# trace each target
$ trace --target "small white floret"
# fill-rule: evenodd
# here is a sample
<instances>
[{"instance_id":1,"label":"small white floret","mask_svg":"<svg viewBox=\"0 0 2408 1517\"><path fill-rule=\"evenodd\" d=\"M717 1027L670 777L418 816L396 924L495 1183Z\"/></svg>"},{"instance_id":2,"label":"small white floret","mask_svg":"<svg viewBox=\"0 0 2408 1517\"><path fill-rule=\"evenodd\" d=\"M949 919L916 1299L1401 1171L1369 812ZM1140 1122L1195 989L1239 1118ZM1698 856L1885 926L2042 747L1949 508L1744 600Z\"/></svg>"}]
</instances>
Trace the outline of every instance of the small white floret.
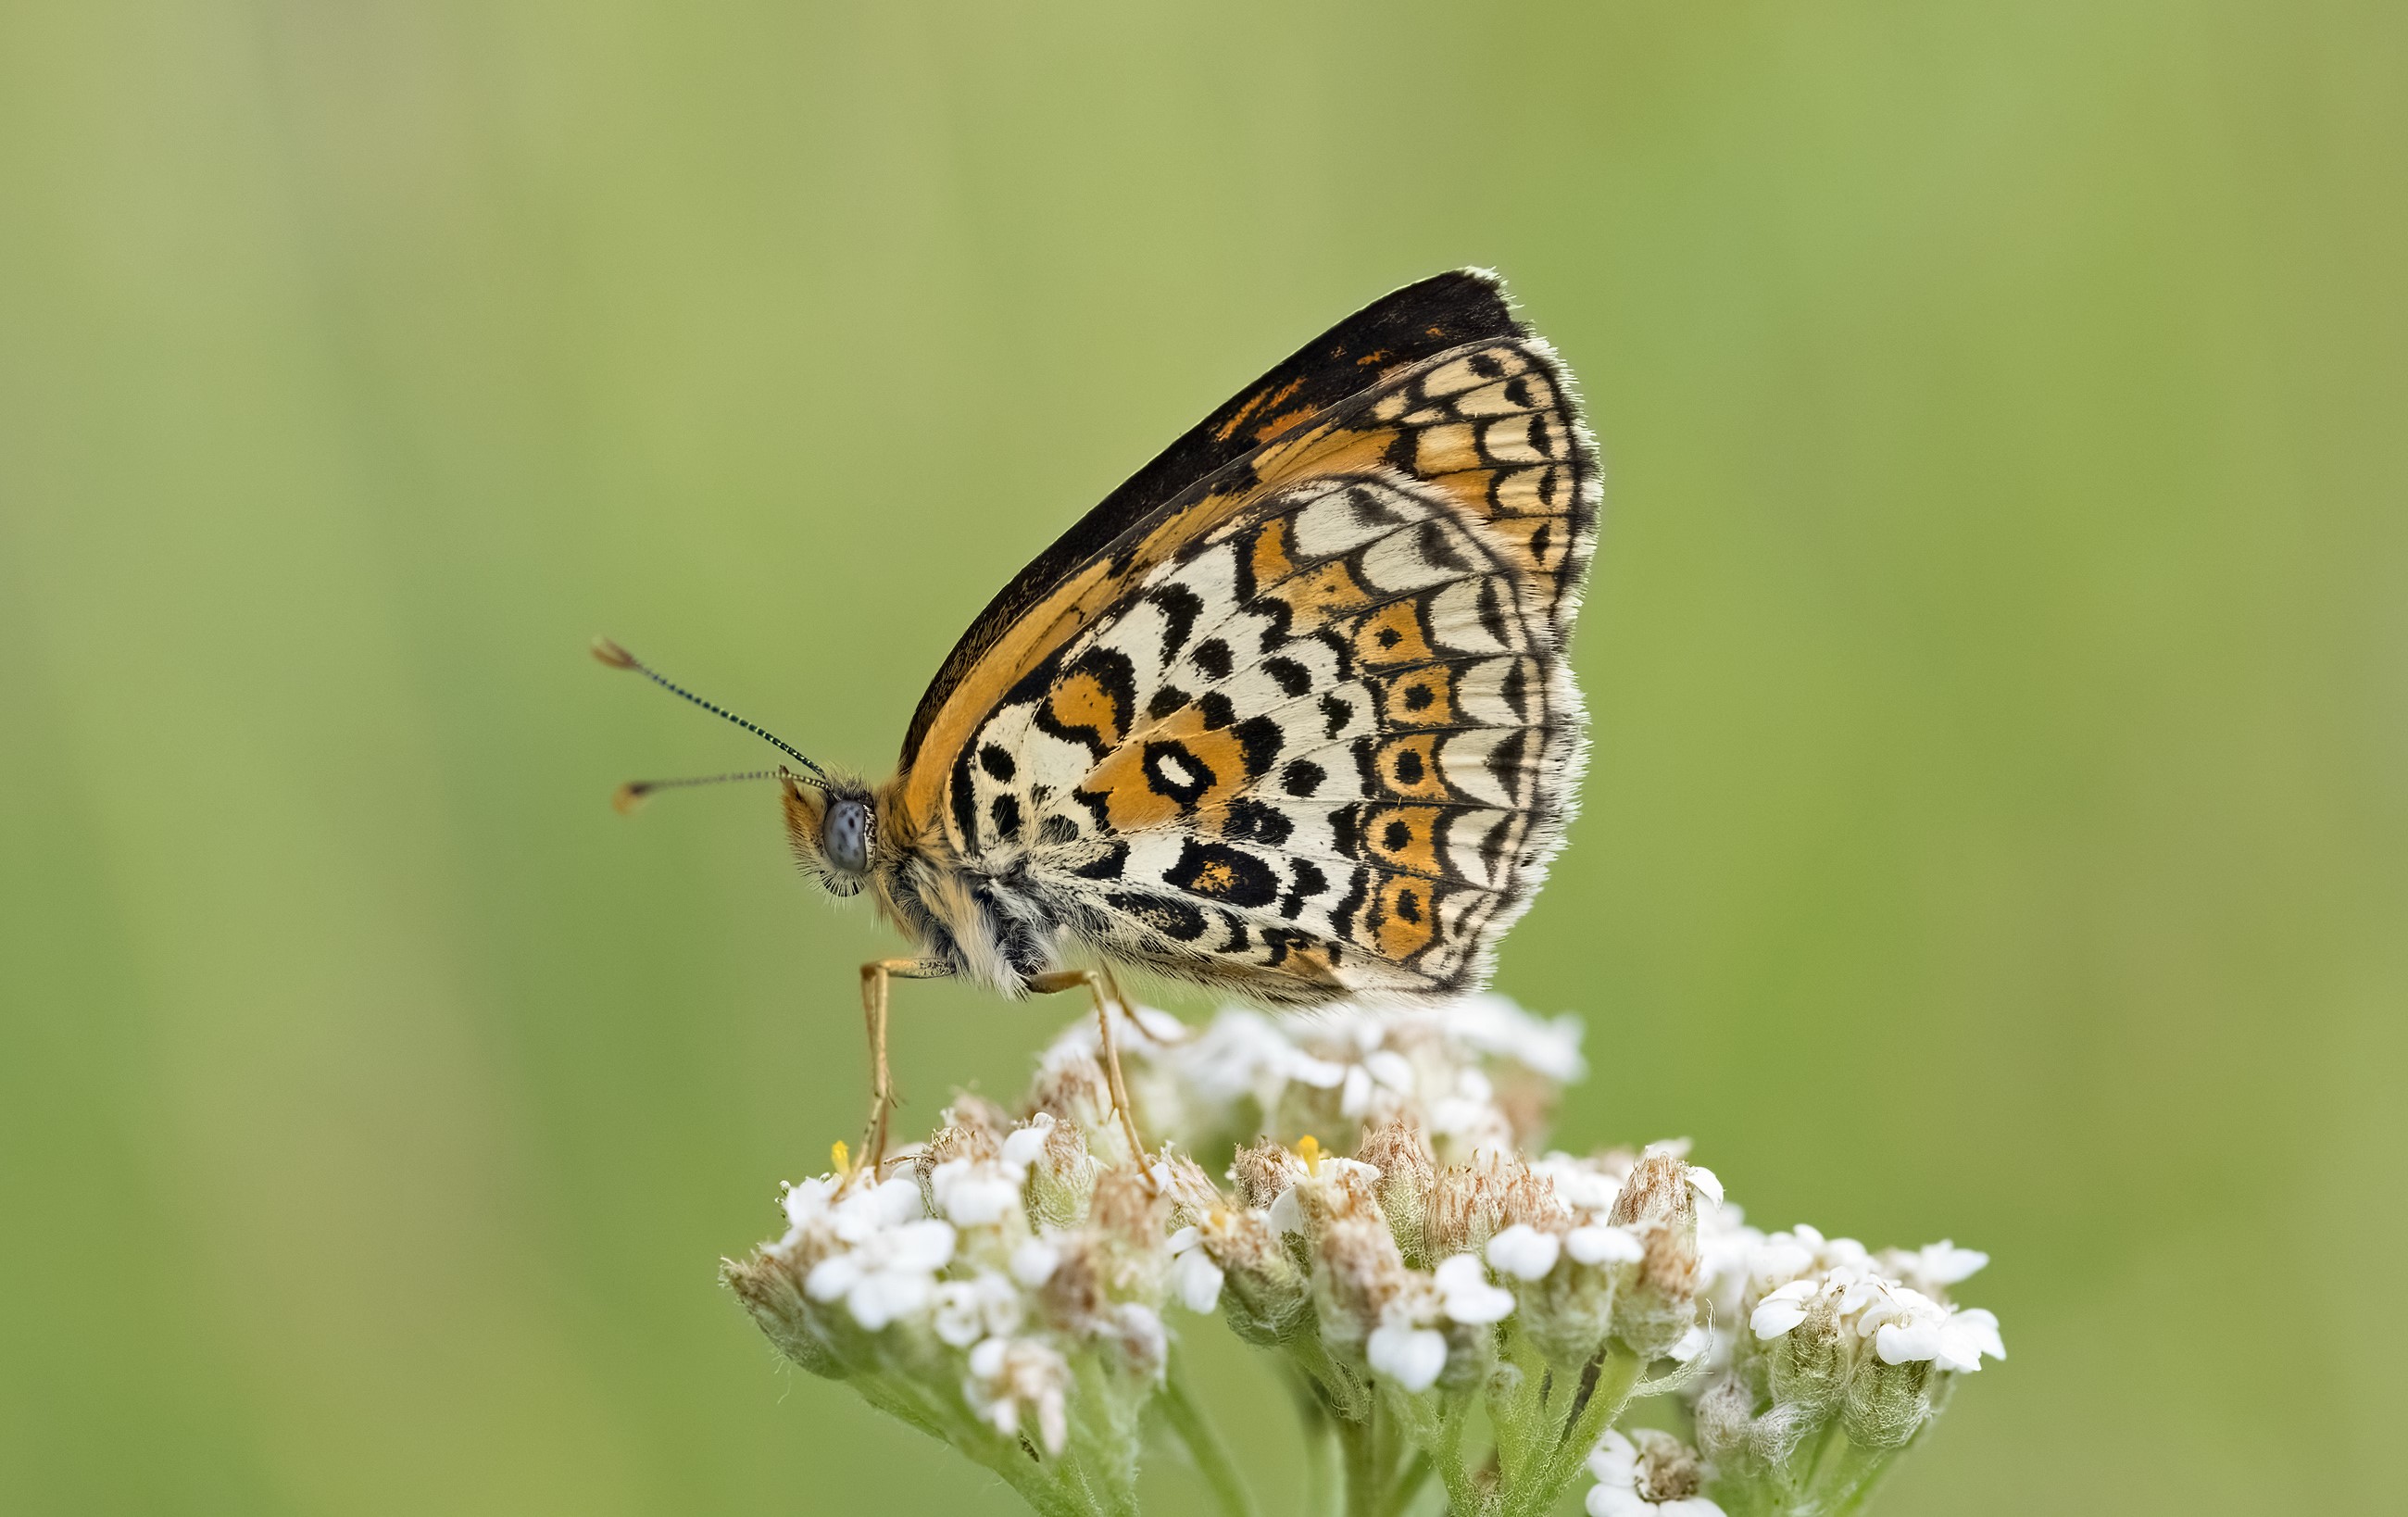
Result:
<instances>
[{"instance_id":1,"label":"small white floret","mask_svg":"<svg viewBox=\"0 0 2408 1517\"><path fill-rule=\"evenodd\" d=\"M1951 1240L1944 1240L1926 1246L1912 1256L1912 1272L1928 1283L1943 1286L1959 1283L1986 1266L1990 1257L1984 1252L1956 1247Z\"/></svg>"},{"instance_id":2,"label":"small white floret","mask_svg":"<svg viewBox=\"0 0 2408 1517\"><path fill-rule=\"evenodd\" d=\"M1444 1337L1435 1330L1416 1327L1403 1322L1384 1322L1369 1335L1365 1351L1371 1368L1411 1393L1420 1394L1433 1384L1443 1368L1448 1354Z\"/></svg>"},{"instance_id":3,"label":"small white floret","mask_svg":"<svg viewBox=\"0 0 2408 1517\"><path fill-rule=\"evenodd\" d=\"M1040 1111L1031 1118L1028 1123L1012 1131L1002 1141L1000 1158L1004 1165L1024 1171L1042 1154L1055 1123L1053 1113Z\"/></svg>"},{"instance_id":4,"label":"small white floret","mask_svg":"<svg viewBox=\"0 0 2408 1517\"><path fill-rule=\"evenodd\" d=\"M1804 1320L1808 1311L1808 1304L1819 1291L1819 1282L1801 1279L1782 1286L1765 1296L1751 1315L1750 1325L1759 1339L1769 1339L1784 1335Z\"/></svg>"},{"instance_id":5,"label":"small white floret","mask_svg":"<svg viewBox=\"0 0 2408 1517\"><path fill-rule=\"evenodd\" d=\"M1304 1231L1302 1216L1294 1187L1290 1186L1280 1193L1268 1210L1268 1222L1274 1231L1283 1234L1297 1234Z\"/></svg>"},{"instance_id":6,"label":"small white floret","mask_svg":"<svg viewBox=\"0 0 2408 1517\"><path fill-rule=\"evenodd\" d=\"M1514 1304L1512 1294L1490 1283L1478 1256L1467 1253L1455 1255L1438 1265L1433 1276L1440 1295L1444 1314L1453 1321L1468 1324L1484 1324L1500 1321L1512 1313Z\"/></svg>"},{"instance_id":7,"label":"small white floret","mask_svg":"<svg viewBox=\"0 0 2408 1517\"><path fill-rule=\"evenodd\" d=\"M1541 1231L1524 1224L1514 1224L1491 1238L1485 1251L1488 1263L1503 1275L1525 1281L1537 1281L1545 1277L1554 1267L1563 1251L1563 1240L1554 1233Z\"/></svg>"},{"instance_id":8,"label":"small white floret","mask_svg":"<svg viewBox=\"0 0 2408 1517\"><path fill-rule=\"evenodd\" d=\"M1179 1229L1170 1239L1172 1292L1186 1308L1197 1312L1210 1312L1216 1307L1226 1274L1200 1245L1200 1231L1192 1225Z\"/></svg>"},{"instance_id":9,"label":"small white floret","mask_svg":"<svg viewBox=\"0 0 2408 1517\"><path fill-rule=\"evenodd\" d=\"M1624 1227L1601 1224L1591 1224L1573 1228L1565 1239L1566 1250L1577 1263L1591 1266L1639 1262L1644 1255L1644 1246L1635 1234Z\"/></svg>"},{"instance_id":10,"label":"small white floret","mask_svg":"<svg viewBox=\"0 0 2408 1517\"><path fill-rule=\"evenodd\" d=\"M948 1220L959 1226L989 1226L1017 1213L1021 1207L1020 1176L997 1164L958 1158L938 1166L930 1177L930 1188L939 1209Z\"/></svg>"}]
</instances>

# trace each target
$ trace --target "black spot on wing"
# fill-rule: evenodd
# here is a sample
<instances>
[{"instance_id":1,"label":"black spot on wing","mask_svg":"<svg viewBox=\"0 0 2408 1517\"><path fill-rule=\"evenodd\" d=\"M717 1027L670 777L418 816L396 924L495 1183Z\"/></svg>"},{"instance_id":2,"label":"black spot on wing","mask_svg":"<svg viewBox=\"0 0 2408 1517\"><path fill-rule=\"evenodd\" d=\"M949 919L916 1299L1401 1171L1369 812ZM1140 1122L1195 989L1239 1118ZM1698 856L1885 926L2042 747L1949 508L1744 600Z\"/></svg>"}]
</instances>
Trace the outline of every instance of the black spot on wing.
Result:
<instances>
[{"instance_id":1,"label":"black spot on wing","mask_svg":"<svg viewBox=\"0 0 2408 1517\"><path fill-rule=\"evenodd\" d=\"M1487 756L1486 766L1491 777L1501 790L1518 803L1524 796L1524 768L1527 747L1531 740L1530 728L1521 728L1512 732L1497 742Z\"/></svg>"},{"instance_id":2,"label":"black spot on wing","mask_svg":"<svg viewBox=\"0 0 2408 1517\"><path fill-rule=\"evenodd\" d=\"M1068 818L1057 813L1044 815L1039 825L1039 838L1045 844L1056 846L1078 842L1082 835L1076 824Z\"/></svg>"},{"instance_id":3,"label":"black spot on wing","mask_svg":"<svg viewBox=\"0 0 2408 1517\"><path fill-rule=\"evenodd\" d=\"M1203 607L1201 598L1185 586L1171 582L1152 592L1150 598L1164 615L1165 623L1160 658L1161 665L1167 668L1184 647Z\"/></svg>"},{"instance_id":4,"label":"black spot on wing","mask_svg":"<svg viewBox=\"0 0 2408 1517\"><path fill-rule=\"evenodd\" d=\"M950 802L956 832L968 846L975 847L978 836L974 783L970 766L966 760L954 765L950 780Z\"/></svg>"},{"instance_id":5,"label":"black spot on wing","mask_svg":"<svg viewBox=\"0 0 2408 1517\"><path fill-rule=\"evenodd\" d=\"M1074 868L1071 872L1081 878L1097 880L1116 880L1122 878L1129 852L1128 843L1116 841L1096 858Z\"/></svg>"},{"instance_id":6,"label":"black spot on wing","mask_svg":"<svg viewBox=\"0 0 2408 1517\"><path fill-rule=\"evenodd\" d=\"M1106 901L1115 909L1175 940L1192 942L1203 936L1208 923L1204 911L1188 902L1159 894L1121 892L1109 894Z\"/></svg>"},{"instance_id":7,"label":"black spot on wing","mask_svg":"<svg viewBox=\"0 0 2408 1517\"><path fill-rule=\"evenodd\" d=\"M1283 811L1258 801L1240 798L1227 807L1222 831L1224 837L1233 841L1251 841L1275 846L1284 843L1293 833L1294 822Z\"/></svg>"},{"instance_id":8,"label":"black spot on wing","mask_svg":"<svg viewBox=\"0 0 2408 1517\"><path fill-rule=\"evenodd\" d=\"M1340 857L1352 859L1357 856L1360 849L1360 806L1351 803L1332 810L1328 818L1334 850Z\"/></svg>"},{"instance_id":9,"label":"black spot on wing","mask_svg":"<svg viewBox=\"0 0 2408 1517\"><path fill-rule=\"evenodd\" d=\"M1289 920L1297 919L1308 899L1326 892L1329 887L1328 879L1314 864L1302 859L1292 860L1292 874L1290 886L1280 901L1279 909L1282 916Z\"/></svg>"},{"instance_id":10,"label":"black spot on wing","mask_svg":"<svg viewBox=\"0 0 2408 1517\"><path fill-rule=\"evenodd\" d=\"M1367 899L1372 871L1359 867L1354 870L1350 888L1331 911L1331 920L1334 935L1341 938L1350 936L1353 923Z\"/></svg>"},{"instance_id":11,"label":"black spot on wing","mask_svg":"<svg viewBox=\"0 0 2408 1517\"><path fill-rule=\"evenodd\" d=\"M1165 881L1189 894L1234 906L1257 907L1270 904L1278 895L1278 877L1268 863L1249 852L1221 844L1190 839L1184 841L1180 858L1163 876Z\"/></svg>"},{"instance_id":12,"label":"black spot on wing","mask_svg":"<svg viewBox=\"0 0 2408 1517\"><path fill-rule=\"evenodd\" d=\"M1157 740L1145 743L1140 766L1150 787L1157 794L1176 801L1182 809L1192 809L1214 782L1214 773L1183 744L1175 740Z\"/></svg>"},{"instance_id":13,"label":"black spot on wing","mask_svg":"<svg viewBox=\"0 0 2408 1517\"><path fill-rule=\"evenodd\" d=\"M1306 694L1312 687L1312 677L1305 665L1291 658L1281 656L1268 659L1261 666L1279 686L1283 694L1293 698Z\"/></svg>"},{"instance_id":14,"label":"black spot on wing","mask_svg":"<svg viewBox=\"0 0 2408 1517\"><path fill-rule=\"evenodd\" d=\"M1263 776L1276 760L1284 741L1284 736L1278 723L1268 716L1257 716L1237 725L1234 732L1240 744L1247 777L1251 780Z\"/></svg>"}]
</instances>

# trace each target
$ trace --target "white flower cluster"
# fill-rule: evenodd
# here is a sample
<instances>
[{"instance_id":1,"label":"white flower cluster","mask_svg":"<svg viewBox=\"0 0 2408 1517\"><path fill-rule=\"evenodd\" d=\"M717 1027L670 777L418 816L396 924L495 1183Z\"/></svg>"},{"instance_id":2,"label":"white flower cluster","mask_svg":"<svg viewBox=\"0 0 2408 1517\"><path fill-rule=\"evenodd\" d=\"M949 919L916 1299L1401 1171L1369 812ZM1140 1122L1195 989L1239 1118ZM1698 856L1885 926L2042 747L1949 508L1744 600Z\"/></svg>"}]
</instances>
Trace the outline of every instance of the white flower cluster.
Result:
<instances>
[{"instance_id":1,"label":"white flower cluster","mask_svg":"<svg viewBox=\"0 0 2408 1517\"><path fill-rule=\"evenodd\" d=\"M1428 1009L1385 1009L1343 1007L1277 1018L1247 1009L1225 1009L1199 1033L1161 1012L1141 1008L1121 1036L1133 1059L1133 1101L1194 1152L1266 1137L1295 1138L1412 1117L1442 1159L1465 1159L1482 1149L1512 1150L1534 1136L1556 1090L1584 1076L1578 1018L1535 1019L1501 996L1479 994ZM1068 1027L1045 1056L1046 1061L1096 1056L1098 1038L1092 1022Z\"/></svg>"},{"instance_id":2,"label":"white flower cluster","mask_svg":"<svg viewBox=\"0 0 2408 1517\"><path fill-rule=\"evenodd\" d=\"M844 1378L880 1407L943 1435L1011 1481L1039 1510L1079 1510L1096 1489L1124 1491L1134 1480L1134 1428L1164 1379L1170 1341L1160 1314L1171 1271L1168 1197L1113 1144L1102 1074L1092 1064L1056 1068L1043 1086L1045 1105L1020 1121L968 1097L947 1110L945 1125L881 1177L845 1168L788 1186L782 1197L788 1229L725 1276L776 1343L804 1367Z\"/></svg>"},{"instance_id":3,"label":"white flower cluster","mask_svg":"<svg viewBox=\"0 0 2408 1517\"><path fill-rule=\"evenodd\" d=\"M767 1332L804 1367L844 1377L874 1403L943 1435L1003 1476L1041 1511L1086 1510L1089 1498L1132 1499L1138 1430L1172 1359L1165 1306L1220 1315L1240 1338L1279 1354L1349 1448L1348 1477L1379 1484L1374 1509L1400 1510L1433 1475L1455 1509L1538 1510L1587 1469L1591 1517L1693 1517L1837 1510L1930 1420L1952 1380L2003 1353L1995 1317L1947 1299L1985 1257L1947 1244L1880 1254L1803 1226L1769 1236L1750 1226L1681 1142L1596 1154L1524 1156L1559 1084L1582 1073L1577 1020L1539 1021L1493 996L1436 1009L1286 1019L1226 1010L1196 1034L1158 1012L1140 1012L1121 1036L1139 1128L1164 1150L1141 1167L1121 1140L1089 1024L1074 1026L1047 1052L1022 1118L966 1095L889 1176L827 1175L787 1190L788 1232L728 1275ZM1173 1385L1168 1419L1217 1490L1237 1480ZM1692 1436L1613 1427L1633 1397L1671 1394ZM1464 1447L1465 1413L1479 1405L1499 1458ZM1194 1154L1231 1154L1216 1179Z\"/></svg>"},{"instance_id":4,"label":"white flower cluster","mask_svg":"<svg viewBox=\"0 0 2408 1517\"><path fill-rule=\"evenodd\" d=\"M1977 1372L1983 1354L2002 1360L2006 1356L1995 1315L1985 1309L1958 1308L1914 1287L1910 1280L1941 1289L1962 1281L1987 1263L1987 1255L1943 1241L1914 1253L1889 1250L1876 1260L1852 1238L1825 1239L1817 1231L1802 1225L1790 1233L1774 1235L1752 1261L1752 1285L1761 1293L1747 1320L1758 1340L1776 1340L1800 1325L1820 1308L1827 1306L1837 1326L1860 1342L1869 1340L1881 1361L1891 1366L1925 1360L1956 1372Z\"/></svg>"},{"instance_id":5,"label":"white flower cluster","mask_svg":"<svg viewBox=\"0 0 2408 1517\"><path fill-rule=\"evenodd\" d=\"M1914 1439L1943 1405L1956 1377L1979 1371L1984 1358L2006 1358L1995 1314L1952 1303L1947 1292L1986 1265L1988 1255L1944 1241L1915 1251L1880 1251L1802 1225L1769 1235L1744 1224L1735 1208L1727 1208L1721 1224L1706 1231L1706 1277L1700 1287L1716 1318L1709 1379L1686 1389L1691 1414L1705 1458L1726 1484L1772 1493L1776 1509L1829 1510L1862 1496L1888 1456Z\"/></svg>"}]
</instances>

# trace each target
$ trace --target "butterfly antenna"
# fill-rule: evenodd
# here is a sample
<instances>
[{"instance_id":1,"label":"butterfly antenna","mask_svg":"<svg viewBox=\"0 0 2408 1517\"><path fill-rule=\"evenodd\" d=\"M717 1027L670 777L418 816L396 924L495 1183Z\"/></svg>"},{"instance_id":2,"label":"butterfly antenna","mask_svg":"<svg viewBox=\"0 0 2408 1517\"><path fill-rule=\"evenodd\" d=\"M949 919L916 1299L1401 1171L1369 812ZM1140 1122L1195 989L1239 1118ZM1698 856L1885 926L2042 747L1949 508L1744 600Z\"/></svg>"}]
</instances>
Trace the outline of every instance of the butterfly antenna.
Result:
<instances>
[{"instance_id":1,"label":"butterfly antenna","mask_svg":"<svg viewBox=\"0 0 2408 1517\"><path fill-rule=\"evenodd\" d=\"M807 781L825 790L829 781L824 770L796 748L761 727L686 690L652 669L618 644L606 637L596 637L591 649L595 659L608 666L636 671L670 693L759 737L796 761L817 779Z\"/></svg>"},{"instance_id":2,"label":"butterfly antenna","mask_svg":"<svg viewBox=\"0 0 2408 1517\"><path fill-rule=\"evenodd\" d=\"M621 785L613 794L612 805L622 815L633 813L649 794L654 791L775 779L791 772L781 768L702 777L678 778L632 781Z\"/></svg>"}]
</instances>

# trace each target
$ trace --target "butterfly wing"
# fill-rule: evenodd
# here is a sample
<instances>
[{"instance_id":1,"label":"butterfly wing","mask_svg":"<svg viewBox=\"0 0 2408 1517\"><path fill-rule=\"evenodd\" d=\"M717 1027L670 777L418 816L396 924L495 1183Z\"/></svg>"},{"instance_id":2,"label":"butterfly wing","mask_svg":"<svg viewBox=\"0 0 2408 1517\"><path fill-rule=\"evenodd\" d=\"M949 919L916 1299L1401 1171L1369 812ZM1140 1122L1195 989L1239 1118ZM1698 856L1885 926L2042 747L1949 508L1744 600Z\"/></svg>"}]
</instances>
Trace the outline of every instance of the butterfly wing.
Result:
<instances>
[{"instance_id":1,"label":"butterfly wing","mask_svg":"<svg viewBox=\"0 0 2408 1517\"><path fill-rule=\"evenodd\" d=\"M1561 838L1576 789L1584 720L1563 652L1596 523L1597 468L1564 374L1545 345L1518 327L1411 362L1231 458L1137 521L1002 628L949 697L970 715L936 722L904 788L919 823L967 866L1037 903L1041 914L1111 956L1273 1001L1456 991L1484 980L1493 943L1530 900Z\"/></svg>"},{"instance_id":2,"label":"butterfly wing","mask_svg":"<svg viewBox=\"0 0 2408 1517\"><path fill-rule=\"evenodd\" d=\"M1456 270L1431 277L1384 296L1308 343L1205 419L1101 501L1010 582L964 632L922 698L904 740L901 766L908 770L948 699L1005 635L1066 581L1111 556L1116 538L1157 514L1190 486L1382 378L1437 353L1480 340L1521 335L1495 276L1480 270Z\"/></svg>"}]
</instances>

